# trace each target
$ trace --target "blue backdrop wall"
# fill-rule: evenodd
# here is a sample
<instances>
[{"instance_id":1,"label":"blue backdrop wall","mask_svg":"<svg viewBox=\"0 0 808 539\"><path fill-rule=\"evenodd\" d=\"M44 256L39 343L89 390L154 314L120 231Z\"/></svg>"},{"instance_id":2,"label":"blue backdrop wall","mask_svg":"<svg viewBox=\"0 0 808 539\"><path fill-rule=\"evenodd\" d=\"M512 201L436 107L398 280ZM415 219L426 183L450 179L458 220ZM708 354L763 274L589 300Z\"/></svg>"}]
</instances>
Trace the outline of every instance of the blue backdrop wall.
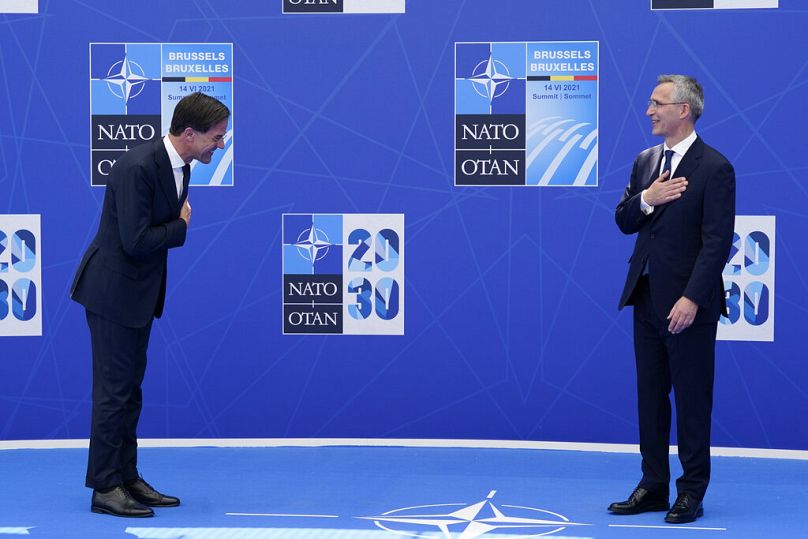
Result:
<instances>
[{"instance_id":1,"label":"blue backdrop wall","mask_svg":"<svg viewBox=\"0 0 808 539\"><path fill-rule=\"evenodd\" d=\"M808 449L808 354L805 349L808 231L804 120L808 115L808 11L801 0L780 0L779 10L650 11L647 0L408 0L404 15L282 15L280 2L40 0L38 15L0 15L0 214L41 214L42 337L0 337L0 439L87 438L91 384L89 338L82 308L68 299L68 289L79 257L96 230L104 189L90 186L88 42L233 43L234 187L192 189L194 215L186 245L170 254L167 313L153 328L141 437L356 437L469 438L637 443L631 312L615 310L633 239L620 235L612 216L637 152L654 144L645 105L659 72L689 73L704 83L707 107L697 131L734 163L738 176L738 214L777 216L776 324L774 342L718 342L713 445ZM599 186L594 188L454 187L454 42L599 40L600 62ZM291 213L404 213L406 231L405 336L282 335L281 215Z\"/></svg>"}]
</instances>

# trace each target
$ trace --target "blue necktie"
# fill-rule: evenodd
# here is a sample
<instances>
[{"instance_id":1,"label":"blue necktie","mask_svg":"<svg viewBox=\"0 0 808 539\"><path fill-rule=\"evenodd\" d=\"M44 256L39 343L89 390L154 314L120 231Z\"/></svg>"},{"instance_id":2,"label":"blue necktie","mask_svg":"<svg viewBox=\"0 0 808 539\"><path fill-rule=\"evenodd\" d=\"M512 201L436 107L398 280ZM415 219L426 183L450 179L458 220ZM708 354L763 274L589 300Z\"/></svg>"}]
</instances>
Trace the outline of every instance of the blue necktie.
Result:
<instances>
[{"instance_id":1,"label":"blue necktie","mask_svg":"<svg viewBox=\"0 0 808 539\"><path fill-rule=\"evenodd\" d=\"M664 153L664 158L665 156L662 173L666 171L670 172L672 175L672 157L675 152L672 150L665 150Z\"/></svg>"}]
</instances>

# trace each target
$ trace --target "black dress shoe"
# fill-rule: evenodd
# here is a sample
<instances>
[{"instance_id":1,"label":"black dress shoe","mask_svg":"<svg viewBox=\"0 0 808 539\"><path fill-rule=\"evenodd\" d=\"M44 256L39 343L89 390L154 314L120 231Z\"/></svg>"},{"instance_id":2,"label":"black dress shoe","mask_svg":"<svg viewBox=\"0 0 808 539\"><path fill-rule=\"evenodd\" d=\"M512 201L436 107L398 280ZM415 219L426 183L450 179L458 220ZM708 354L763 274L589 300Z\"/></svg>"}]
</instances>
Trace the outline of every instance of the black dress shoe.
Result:
<instances>
[{"instance_id":1,"label":"black dress shoe","mask_svg":"<svg viewBox=\"0 0 808 539\"><path fill-rule=\"evenodd\" d=\"M610 512L618 514L629 515L655 511L667 511L670 507L667 495L663 495L649 491L641 487L637 487L626 501L618 502L614 502L607 508Z\"/></svg>"},{"instance_id":2,"label":"black dress shoe","mask_svg":"<svg viewBox=\"0 0 808 539\"><path fill-rule=\"evenodd\" d=\"M686 493L678 494L676 501L673 506L667 514L665 518L665 522L677 524L693 522L699 517L703 516L703 506L701 501Z\"/></svg>"},{"instance_id":3,"label":"black dress shoe","mask_svg":"<svg viewBox=\"0 0 808 539\"><path fill-rule=\"evenodd\" d=\"M132 497L143 505L155 507L174 507L180 505L180 500L176 497L165 495L157 491L140 477L133 482L125 484L125 488L131 493Z\"/></svg>"},{"instance_id":4,"label":"black dress shoe","mask_svg":"<svg viewBox=\"0 0 808 539\"><path fill-rule=\"evenodd\" d=\"M153 510L134 500L127 490L120 486L116 486L111 490L107 492L93 491L91 507L91 511L95 513L101 513L124 517L152 517L154 514Z\"/></svg>"}]
</instances>

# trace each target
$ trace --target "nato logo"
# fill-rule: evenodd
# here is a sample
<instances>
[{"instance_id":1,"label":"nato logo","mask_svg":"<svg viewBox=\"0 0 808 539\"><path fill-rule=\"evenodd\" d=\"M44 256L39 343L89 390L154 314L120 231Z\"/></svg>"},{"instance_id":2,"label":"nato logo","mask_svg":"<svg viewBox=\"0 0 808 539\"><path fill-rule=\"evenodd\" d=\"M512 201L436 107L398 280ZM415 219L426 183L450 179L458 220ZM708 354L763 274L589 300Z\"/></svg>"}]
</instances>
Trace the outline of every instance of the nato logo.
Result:
<instances>
[{"instance_id":1,"label":"nato logo","mask_svg":"<svg viewBox=\"0 0 808 539\"><path fill-rule=\"evenodd\" d=\"M233 186L232 69L232 43L90 43L91 185L104 186L114 164L125 152L142 144L156 140L168 133L175 106L183 97L197 91L216 97L232 111L224 139L224 150L214 152L211 163L200 166L198 161L192 162L190 186Z\"/></svg>"},{"instance_id":2,"label":"nato logo","mask_svg":"<svg viewBox=\"0 0 808 539\"><path fill-rule=\"evenodd\" d=\"M284 214L282 232L284 334L364 334L397 335L403 334L404 224L401 214Z\"/></svg>"},{"instance_id":3,"label":"nato logo","mask_svg":"<svg viewBox=\"0 0 808 539\"><path fill-rule=\"evenodd\" d=\"M114 162L128 150L161 136L161 73L159 44L100 44L94 43L90 45L91 148L92 164L91 185L103 186Z\"/></svg>"},{"instance_id":4,"label":"nato logo","mask_svg":"<svg viewBox=\"0 0 808 539\"><path fill-rule=\"evenodd\" d=\"M283 13L342 13L344 7L343 0L283 0Z\"/></svg>"},{"instance_id":5,"label":"nato logo","mask_svg":"<svg viewBox=\"0 0 808 539\"><path fill-rule=\"evenodd\" d=\"M343 224L341 215L283 215L283 281L284 333L342 333L342 304L343 300L342 251Z\"/></svg>"},{"instance_id":6,"label":"nato logo","mask_svg":"<svg viewBox=\"0 0 808 539\"><path fill-rule=\"evenodd\" d=\"M343 13L348 14L388 14L405 13L405 0L282 0L283 4L282 13L289 14Z\"/></svg>"},{"instance_id":7,"label":"nato logo","mask_svg":"<svg viewBox=\"0 0 808 539\"><path fill-rule=\"evenodd\" d=\"M525 185L525 45L521 43L456 43L455 104L455 185Z\"/></svg>"},{"instance_id":8,"label":"nato logo","mask_svg":"<svg viewBox=\"0 0 808 539\"><path fill-rule=\"evenodd\" d=\"M598 80L598 42L496 42L492 43L455 43L455 185L500 186L597 186Z\"/></svg>"},{"instance_id":9,"label":"nato logo","mask_svg":"<svg viewBox=\"0 0 808 539\"><path fill-rule=\"evenodd\" d=\"M491 490L485 499L468 503L439 503L416 505L389 510L374 516L355 516L335 514L324 515L322 511L317 514L260 514L278 519L296 519L303 518L315 522L319 519L352 519L347 528L334 526L304 529L288 527L280 528L161 528L149 527L145 528L127 527L126 533L145 539L156 538L210 539L214 537L238 537L242 539L272 539L280 537L312 537L355 538L359 537L376 538L401 536L428 539L525 539L543 536L570 537L569 535L555 535L573 529L583 529L593 524L575 522L560 513L523 504L493 503L497 490ZM377 531L357 529L356 520L372 522ZM226 513L232 517L256 517L255 513L234 513Z\"/></svg>"},{"instance_id":10,"label":"nato logo","mask_svg":"<svg viewBox=\"0 0 808 539\"><path fill-rule=\"evenodd\" d=\"M658 10L705 9L734 9L757 8L778 8L778 4L779 0L651 0L651 10Z\"/></svg>"},{"instance_id":11,"label":"nato logo","mask_svg":"<svg viewBox=\"0 0 808 539\"><path fill-rule=\"evenodd\" d=\"M414 506L387 511L377 516L357 517L364 520L371 520L380 529L400 535L422 538L433 538L437 537L471 539L490 537L508 537L514 539L551 535L570 527L585 526L590 524L573 522L563 515L548 510L520 505L494 504L493 500L497 490L492 490L484 500L470 504L456 503L446 503Z\"/></svg>"}]
</instances>

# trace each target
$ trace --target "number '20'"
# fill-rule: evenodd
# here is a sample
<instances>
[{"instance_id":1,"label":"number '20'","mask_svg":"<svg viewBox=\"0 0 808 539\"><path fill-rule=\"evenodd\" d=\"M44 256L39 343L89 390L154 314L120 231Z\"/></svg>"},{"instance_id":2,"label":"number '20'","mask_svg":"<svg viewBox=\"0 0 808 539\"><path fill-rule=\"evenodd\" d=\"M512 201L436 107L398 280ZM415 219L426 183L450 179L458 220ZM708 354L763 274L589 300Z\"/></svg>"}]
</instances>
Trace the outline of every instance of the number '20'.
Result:
<instances>
[{"instance_id":1,"label":"number '20'","mask_svg":"<svg viewBox=\"0 0 808 539\"><path fill-rule=\"evenodd\" d=\"M36 299L37 295L37 288L34 282L26 278L20 278L16 280L11 288L2 275L9 272L9 268L13 268L16 272L23 273L31 271L36 266L37 252L36 239L31 231L22 229L15 232L11 238L11 263L2 261L5 253L9 252L9 238L6 233L0 230L0 321L6 319L10 312L20 321L26 321L32 319L37 311Z\"/></svg>"}]
</instances>

